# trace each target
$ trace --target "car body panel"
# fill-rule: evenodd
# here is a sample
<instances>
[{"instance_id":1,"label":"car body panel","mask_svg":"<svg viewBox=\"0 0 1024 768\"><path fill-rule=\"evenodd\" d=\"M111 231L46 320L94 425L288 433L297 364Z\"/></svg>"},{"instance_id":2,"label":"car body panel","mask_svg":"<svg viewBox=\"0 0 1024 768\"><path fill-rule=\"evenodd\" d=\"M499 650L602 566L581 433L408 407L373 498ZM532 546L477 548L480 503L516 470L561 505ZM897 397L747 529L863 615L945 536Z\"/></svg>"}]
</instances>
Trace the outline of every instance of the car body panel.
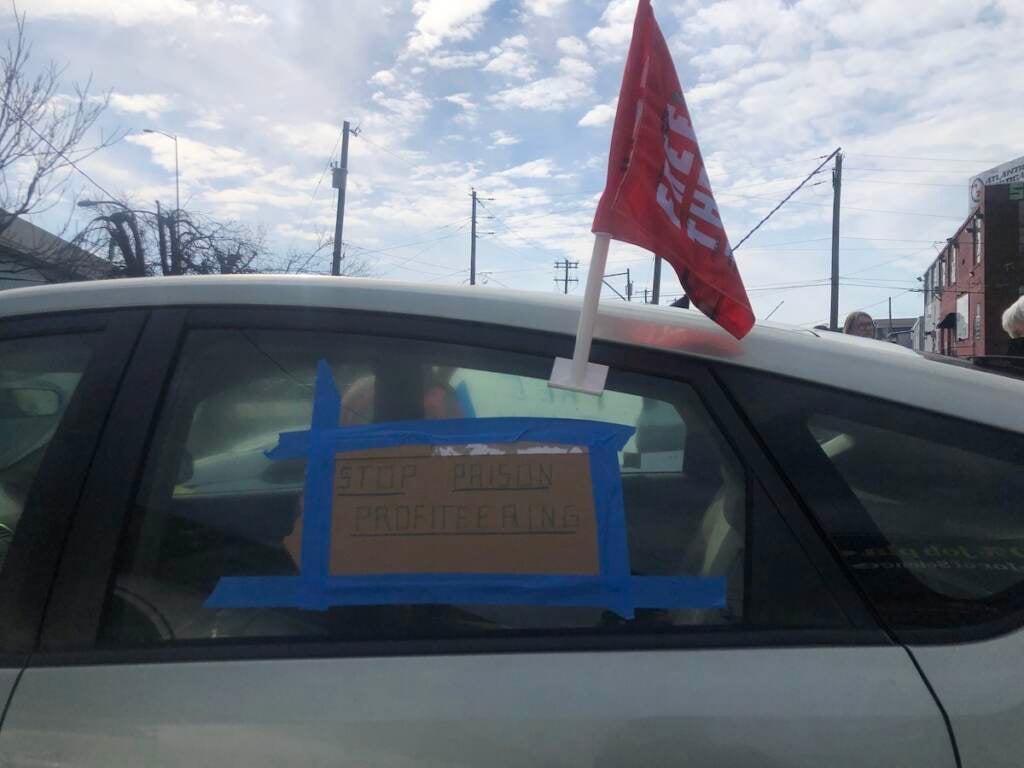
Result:
<instances>
[{"instance_id":1,"label":"car body panel","mask_svg":"<svg viewBox=\"0 0 1024 768\"><path fill-rule=\"evenodd\" d=\"M914 655L945 708L955 735L964 767L983 766L987 768L1018 768L1024 751L1024 667L1020 662L1024 655L1024 631L1019 630L1010 634L979 642L913 647Z\"/></svg>"},{"instance_id":2,"label":"car body panel","mask_svg":"<svg viewBox=\"0 0 1024 768\"><path fill-rule=\"evenodd\" d=\"M210 662L35 668L26 671L2 734L6 766L212 765L403 766L702 766L832 768L954 766L952 750L936 706L903 650L895 646L822 649L652 651Z\"/></svg>"}]
</instances>

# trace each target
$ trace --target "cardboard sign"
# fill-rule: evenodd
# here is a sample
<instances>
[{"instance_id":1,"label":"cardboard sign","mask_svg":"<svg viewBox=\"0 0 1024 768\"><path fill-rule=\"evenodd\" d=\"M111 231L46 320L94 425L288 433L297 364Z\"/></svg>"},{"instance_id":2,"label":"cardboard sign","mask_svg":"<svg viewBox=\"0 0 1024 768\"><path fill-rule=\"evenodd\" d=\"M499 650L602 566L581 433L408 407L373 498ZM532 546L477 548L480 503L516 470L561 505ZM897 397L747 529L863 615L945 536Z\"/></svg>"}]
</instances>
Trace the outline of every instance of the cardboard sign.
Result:
<instances>
[{"instance_id":1,"label":"cardboard sign","mask_svg":"<svg viewBox=\"0 0 1024 768\"><path fill-rule=\"evenodd\" d=\"M333 575L372 575L410 573L598 574L597 533L588 450L580 447L514 443L495 445L440 446L416 445L336 454L333 479L332 528L329 571Z\"/></svg>"},{"instance_id":2,"label":"cardboard sign","mask_svg":"<svg viewBox=\"0 0 1024 768\"><path fill-rule=\"evenodd\" d=\"M725 577L632 575L618 454L636 431L630 426L586 420L507 417L428 420L338 427L342 403L328 363L319 360L310 430L281 433L277 446L266 455L272 460L307 459L301 510L294 530L283 543L297 565L294 575L222 576L203 605L212 608L293 608L322 611L338 606L449 604L458 605L530 605L603 608L629 621L637 608L722 608L725 604Z\"/></svg>"}]
</instances>

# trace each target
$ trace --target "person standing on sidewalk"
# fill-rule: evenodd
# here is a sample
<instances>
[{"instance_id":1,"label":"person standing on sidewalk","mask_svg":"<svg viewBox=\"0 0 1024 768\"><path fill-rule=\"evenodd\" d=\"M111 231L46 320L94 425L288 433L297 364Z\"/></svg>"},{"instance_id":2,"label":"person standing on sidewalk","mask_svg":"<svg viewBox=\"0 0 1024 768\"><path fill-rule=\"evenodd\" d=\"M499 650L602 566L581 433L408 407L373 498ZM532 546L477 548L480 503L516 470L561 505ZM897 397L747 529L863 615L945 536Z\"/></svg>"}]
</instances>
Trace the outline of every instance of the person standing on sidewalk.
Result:
<instances>
[{"instance_id":1,"label":"person standing on sidewalk","mask_svg":"<svg viewBox=\"0 0 1024 768\"><path fill-rule=\"evenodd\" d=\"M865 312L861 311L854 311L849 314L844 322L843 331L844 334L859 336L866 338L876 338L876 327L873 318Z\"/></svg>"}]
</instances>

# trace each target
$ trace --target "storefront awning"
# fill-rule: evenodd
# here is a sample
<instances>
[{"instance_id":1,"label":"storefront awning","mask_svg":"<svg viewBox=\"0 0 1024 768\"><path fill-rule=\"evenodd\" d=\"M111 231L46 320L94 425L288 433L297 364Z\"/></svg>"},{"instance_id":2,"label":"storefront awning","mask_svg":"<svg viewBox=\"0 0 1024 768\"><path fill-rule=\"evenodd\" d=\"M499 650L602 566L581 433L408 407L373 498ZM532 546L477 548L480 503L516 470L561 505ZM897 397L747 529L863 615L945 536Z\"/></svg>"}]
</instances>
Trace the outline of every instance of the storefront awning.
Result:
<instances>
[{"instance_id":1,"label":"storefront awning","mask_svg":"<svg viewBox=\"0 0 1024 768\"><path fill-rule=\"evenodd\" d=\"M944 318L937 324L936 328L941 329L955 329L957 326L957 315L954 311L946 314Z\"/></svg>"}]
</instances>

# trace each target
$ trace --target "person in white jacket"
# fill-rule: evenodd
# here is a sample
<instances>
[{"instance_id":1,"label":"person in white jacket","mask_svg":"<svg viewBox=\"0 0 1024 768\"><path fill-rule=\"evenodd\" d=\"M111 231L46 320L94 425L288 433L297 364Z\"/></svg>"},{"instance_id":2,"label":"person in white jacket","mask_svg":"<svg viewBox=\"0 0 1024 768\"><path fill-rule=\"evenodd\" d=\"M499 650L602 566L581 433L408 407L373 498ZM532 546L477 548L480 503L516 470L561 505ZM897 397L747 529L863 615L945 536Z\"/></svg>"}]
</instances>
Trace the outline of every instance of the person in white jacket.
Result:
<instances>
[{"instance_id":1,"label":"person in white jacket","mask_svg":"<svg viewBox=\"0 0 1024 768\"><path fill-rule=\"evenodd\" d=\"M1024 294L1019 299L1008 307L1003 314L1002 319L1002 324L1003 328L1009 335L1011 339L1024 338Z\"/></svg>"}]
</instances>

